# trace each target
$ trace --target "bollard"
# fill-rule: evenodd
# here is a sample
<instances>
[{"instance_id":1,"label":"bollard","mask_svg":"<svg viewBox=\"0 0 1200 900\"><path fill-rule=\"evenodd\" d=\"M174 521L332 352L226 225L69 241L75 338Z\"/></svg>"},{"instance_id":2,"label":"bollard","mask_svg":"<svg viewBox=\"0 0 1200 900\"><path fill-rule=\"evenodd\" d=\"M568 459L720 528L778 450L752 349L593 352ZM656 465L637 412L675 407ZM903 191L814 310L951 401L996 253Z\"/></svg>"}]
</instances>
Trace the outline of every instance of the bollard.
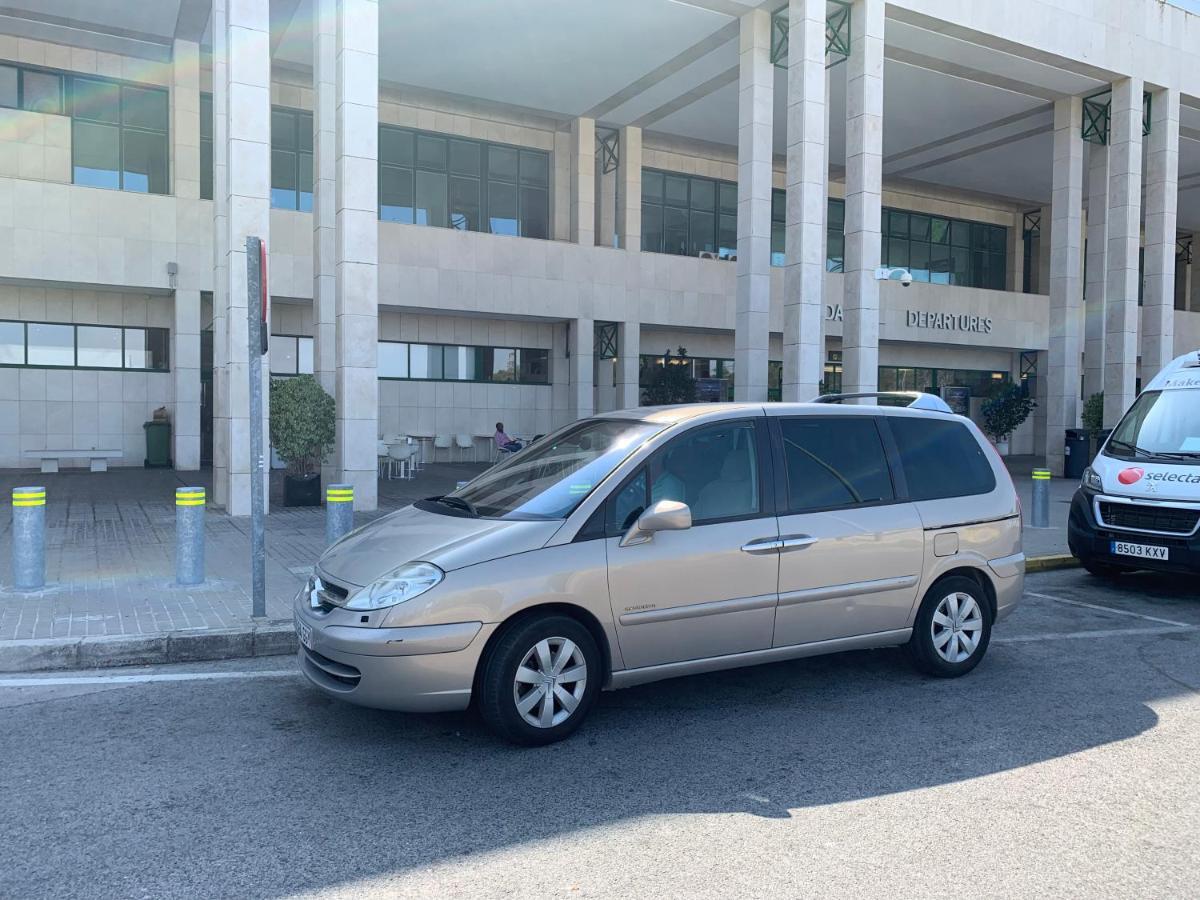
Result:
<instances>
[{"instance_id":1,"label":"bollard","mask_svg":"<svg viewBox=\"0 0 1200 900\"><path fill-rule=\"evenodd\" d=\"M352 484L334 484L328 486L326 493L326 542L327 546L332 544L339 539L353 528L353 504L354 496Z\"/></svg>"},{"instance_id":2,"label":"bollard","mask_svg":"<svg viewBox=\"0 0 1200 900\"><path fill-rule=\"evenodd\" d=\"M1050 527L1049 518L1049 494L1051 474L1048 469L1034 469L1032 476L1032 504L1031 527L1046 528Z\"/></svg>"},{"instance_id":3,"label":"bollard","mask_svg":"<svg viewBox=\"0 0 1200 900\"><path fill-rule=\"evenodd\" d=\"M176 559L176 583L180 585L195 585L203 583L205 579L205 538L204 533L205 487L181 487L176 489L176 526L177 536Z\"/></svg>"},{"instance_id":4,"label":"bollard","mask_svg":"<svg viewBox=\"0 0 1200 900\"><path fill-rule=\"evenodd\" d=\"M16 487L12 491L12 562L14 587L19 590L39 590L45 585L45 488L41 486Z\"/></svg>"}]
</instances>

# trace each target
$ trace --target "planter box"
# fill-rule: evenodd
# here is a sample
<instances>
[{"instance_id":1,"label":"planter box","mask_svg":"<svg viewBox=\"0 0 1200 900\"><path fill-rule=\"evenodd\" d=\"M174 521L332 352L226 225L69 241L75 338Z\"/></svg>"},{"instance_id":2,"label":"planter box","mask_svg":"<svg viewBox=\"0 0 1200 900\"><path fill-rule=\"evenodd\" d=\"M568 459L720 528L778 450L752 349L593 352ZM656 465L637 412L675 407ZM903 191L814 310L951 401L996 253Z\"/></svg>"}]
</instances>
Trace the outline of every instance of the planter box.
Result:
<instances>
[{"instance_id":1,"label":"planter box","mask_svg":"<svg viewBox=\"0 0 1200 900\"><path fill-rule=\"evenodd\" d=\"M319 474L299 477L288 475L284 476L284 507L317 506L321 505L321 478Z\"/></svg>"}]
</instances>

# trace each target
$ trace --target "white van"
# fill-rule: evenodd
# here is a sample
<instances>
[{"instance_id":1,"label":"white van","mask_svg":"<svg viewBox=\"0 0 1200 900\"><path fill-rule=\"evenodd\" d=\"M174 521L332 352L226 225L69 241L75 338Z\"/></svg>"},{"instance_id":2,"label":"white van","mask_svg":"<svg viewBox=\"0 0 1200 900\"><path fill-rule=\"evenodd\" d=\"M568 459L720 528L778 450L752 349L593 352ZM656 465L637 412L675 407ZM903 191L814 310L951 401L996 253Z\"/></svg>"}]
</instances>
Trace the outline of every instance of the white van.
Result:
<instances>
[{"instance_id":1,"label":"white van","mask_svg":"<svg viewBox=\"0 0 1200 900\"><path fill-rule=\"evenodd\" d=\"M1085 474L1072 504L1068 527L1069 548L1090 573L1109 578L1132 569L1151 569L1200 574L1200 349L1178 357L1153 379L1125 415Z\"/></svg>"}]
</instances>

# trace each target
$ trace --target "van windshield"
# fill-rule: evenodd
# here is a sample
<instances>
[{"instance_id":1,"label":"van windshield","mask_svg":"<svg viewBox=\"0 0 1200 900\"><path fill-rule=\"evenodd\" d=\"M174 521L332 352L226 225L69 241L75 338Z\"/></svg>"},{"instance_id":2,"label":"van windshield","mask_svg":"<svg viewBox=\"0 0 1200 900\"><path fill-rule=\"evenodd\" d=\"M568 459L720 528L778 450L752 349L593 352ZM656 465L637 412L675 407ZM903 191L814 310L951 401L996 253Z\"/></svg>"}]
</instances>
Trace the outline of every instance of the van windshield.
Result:
<instances>
[{"instance_id":1,"label":"van windshield","mask_svg":"<svg viewBox=\"0 0 1200 900\"><path fill-rule=\"evenodd\" d=\"M1122 459L1159 459L1200 464L1200 390L1183 389L1179 390L1146 392L1139 397L1114 431L1105 449L1105 454Z\"/></svg>"},{"instance_id":2,"label":"van windshield","mask_svg":"<svg viewBox=\"0 0 1200 900\"><path fill-rule=\"evenodd\" d=\"M565 519L597 485L646 440L664 426L637 421L592 419L572 424L537 441L527 448L512 455L449 496L467 502L463 505L483 517L517 519Z\"/></svg>"}]
</instances>

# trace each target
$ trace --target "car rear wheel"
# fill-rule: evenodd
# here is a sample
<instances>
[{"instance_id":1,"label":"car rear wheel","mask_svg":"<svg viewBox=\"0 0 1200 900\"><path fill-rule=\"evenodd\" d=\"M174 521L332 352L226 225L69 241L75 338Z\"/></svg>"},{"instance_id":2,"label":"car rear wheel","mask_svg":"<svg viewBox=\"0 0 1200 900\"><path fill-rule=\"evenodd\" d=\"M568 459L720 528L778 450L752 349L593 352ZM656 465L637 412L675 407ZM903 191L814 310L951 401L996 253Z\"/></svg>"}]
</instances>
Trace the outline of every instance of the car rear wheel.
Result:
<instances>
[{"instance_id":1,"label":"car rear wheel","mask_svg":"<svg viewBox=\"0 0 1200 900\"><path fill-rule=\"evenodd\" d=\"M582 722L595 702L602 677L602 666L598 648L590 632L577 620L561 615L545 615L519 622L504 633L489 654L480 679L479 711L486 724L499 735L516 743L531 745L547 744L567 738Z\"/></svg>"},{"instance_id":2,"label":"car rear wheel","mask_svg":"<svg viewBox=\"0 0 1200 900\"><path fill-rule=\"evenodd\" d=\"M972 670L984 656L990 642L992 615L983 589L973 578L953 575L934 584L927 593L918 612L907 648L914 663L922 672L939 677L958 677Z\"/></svg>"}]
</instances>

